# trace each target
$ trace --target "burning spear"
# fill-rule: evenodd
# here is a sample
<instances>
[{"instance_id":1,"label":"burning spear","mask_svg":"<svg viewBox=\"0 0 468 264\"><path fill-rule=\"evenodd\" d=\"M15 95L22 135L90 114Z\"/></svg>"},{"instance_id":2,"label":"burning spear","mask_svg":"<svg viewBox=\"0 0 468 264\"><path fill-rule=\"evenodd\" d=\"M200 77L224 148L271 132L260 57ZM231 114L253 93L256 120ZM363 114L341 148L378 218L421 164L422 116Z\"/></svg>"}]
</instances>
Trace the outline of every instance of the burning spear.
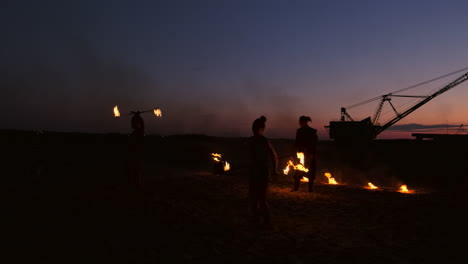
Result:
<instances>
[{"instance_id":1,"label":"burning spear","mask_svg":"<svg viewBox=\"0 0 468 264\"><path fill-rule=\"evenodd\" d=\"M153 112L156 117L162 117L162 112L160 108L153 108L155 109L141 111L137 110L138 111L130 111L129 115L133 115L145 113L149 112ZM116 118L120 117L120 112L117 105L116 105L113 110L114 111L114 115Z\"/></svg>"},{"instance_id":2,"label":"burning spear","mask_svg":"<svg viewBox=\"0 0 468 264\"><path fill-rule=\"evenodd\" d=\"M155 109L141 111L137 110L138 111L130 111L129 115L133 115L132 119L131 120L131 125L134 130L135 131L131 134L137 134L144 135L144 122L140 115L140 114L145 113L152 112L157 117L162 117L162 112L160 108L153 108ZM114 112L114 116L117 118L121 117L120 116L120 112L117 105L116 105L113 110Z\"/></svg>"},{"instance_id":3,"label":"burning spear","mask_svg":"<svg viewBox=\"0 0 468 264\"><path fill-rule=\"evenodd\" d=\"M143 188L142 179L143 159L144 147L143 136L145 135L144 128L144 122L141 116L142 113L153 112L155 116L160 117L162 116L162 111L158 108L142 111L130 111L129 115L133 115L131 119L131 126L133 130L129 137L128 154L128 179L130 185L139 189ZM115 118L120 117L120 112L117 105L113 109Z\"/></svg>"}]
</instances>

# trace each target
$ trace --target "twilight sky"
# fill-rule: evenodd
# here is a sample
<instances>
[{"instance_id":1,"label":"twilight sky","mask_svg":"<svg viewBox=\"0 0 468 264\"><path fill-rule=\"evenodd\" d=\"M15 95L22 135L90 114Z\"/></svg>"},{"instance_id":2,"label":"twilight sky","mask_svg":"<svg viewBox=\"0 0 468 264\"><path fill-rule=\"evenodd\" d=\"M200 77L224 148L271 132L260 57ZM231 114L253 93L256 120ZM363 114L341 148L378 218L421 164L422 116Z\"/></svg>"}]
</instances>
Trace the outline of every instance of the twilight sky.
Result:
<instances>
[{"instance_id":1,"label":"twilight sky","mask_svg":"<svg viewBox=\"0 0 468 264\"><path fill-rule=\"evenodd\" d=\"M69 132L130 133L130 115L114 119L112 109L117 104L123 115L132 110L145 110L160 106L163 112L162 118L144 114L147 133L164 135L192 133L222 136L249 136L252 121L261 115L267 116L266 137L294 137L300 114L312 117L311 126L318 129L320 139L328 139L324 125L340 118L340 107L345 107L431 79L468 66L467 0L375 0L363 1L359 0L249 1L234 0L100 1L17 1L1 3L0 84L1 90L0 129L37 129ZM378 138L410 138L415 129L441 129L450 132L462 123L468 124L468 81L422 106ZM407 92L407 94L427 95L462 75L465 71ZM349 113L358 120L375 114L377 102L350 109ZM393 99L398 111L409 107L414 101L407 99ZM382 124L394 116L387 105L380 120Z\"/></svg>"}]
</instances>

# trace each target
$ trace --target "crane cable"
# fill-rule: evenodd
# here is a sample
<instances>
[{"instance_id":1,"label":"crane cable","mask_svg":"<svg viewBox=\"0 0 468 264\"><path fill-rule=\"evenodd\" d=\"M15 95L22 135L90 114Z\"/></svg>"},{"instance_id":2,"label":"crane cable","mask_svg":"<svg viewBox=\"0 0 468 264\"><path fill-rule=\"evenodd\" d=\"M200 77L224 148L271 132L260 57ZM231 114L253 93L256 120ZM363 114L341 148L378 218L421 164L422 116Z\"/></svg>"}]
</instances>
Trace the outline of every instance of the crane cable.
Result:
<instances>
[{"instance_id":1,"label":"crane cable","mask_svg":"<svg viewBox=\"0 0 468 264\"><path fill-rule=\"evenodd\" d=\"M425 81L419 83L414 85L409 86L405 88L395 91L389 94L398 93L412 89L429 83L432 82L442 79L457 73L468 70L468 67L464 67L464 68L451 72L435 78ZM347 109L356 107L382 98L382 96L379 96L372 98L362 102L346 107Z\"/></svg>"},{"instance_id":2,"label":"crane cable","mask_svg":"<svg viewBox=\"0 0 468 264\"><path fill-rule=\"evenodd\" d=\"M461 69L451 73L435 78L431 80L420 83L394 92L395 93L415 88L424 84L426 84L449 76L463 71L468 70L468 67ZM414 104L414 102L424 100L425 98L421 99L414 99L408 102L406 102L397 106L394 107L396 108L400 108L406 105L410 104ZM432 89L428 95L425 97L429 97L432 94L441 89L441 87L437 87L437 88ZM385 116L387 114L394 111L390 110L389 110L384 113L381 114L381 116ZM450 81L441 86L444 87L453 81ZM405 112L412 107L408 107L402 112ZM389 121L390 119L386 121L385 122L385 123Z\"/></svg>"}]
</instances>

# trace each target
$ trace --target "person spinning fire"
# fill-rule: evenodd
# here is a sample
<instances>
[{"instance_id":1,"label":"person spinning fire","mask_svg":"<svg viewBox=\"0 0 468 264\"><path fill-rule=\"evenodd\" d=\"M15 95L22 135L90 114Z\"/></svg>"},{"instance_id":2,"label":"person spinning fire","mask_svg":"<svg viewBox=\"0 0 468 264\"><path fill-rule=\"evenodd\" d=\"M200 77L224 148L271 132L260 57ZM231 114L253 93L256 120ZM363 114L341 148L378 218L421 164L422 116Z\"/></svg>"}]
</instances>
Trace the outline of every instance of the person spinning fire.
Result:
<instances>
[{"instance_id":1,"label":"person spinning fire","mask_svg":"<svg viewBox=\"0 0 468 264\"><path fill-rule=\"evenodd\" d=\"M273 175L275 176L279 175L278 170L278 157L275 150L267 138L263 135L265 128L266 117L262 116L254 121L252 125L253 136L248 139L248 143L251 156L251 160L249 180L249 194L248 194L250 206L256 223L264 225L266 227L271 226L269 207L267 201L267 195L271 160L273 163Z\"/></svg>"},{"instance_id":2,"label":"person spinning fire","mask_svg":"<svg viewBox=\"0 0 468 264\"><path fill-rule=\"evenodd\" d=\"M304 174L308 179L308 191L311 192L313 191L313 187L314 181L316 177L317 159L317 145L318 141L317 130L309 126L308 123L312 121L310 117L306 116L300 116L299 121L300 128L296 132L296 136L294 145L294 149L295 153L300 152L304 153L304 166L308 168L308 172ZM300 181L303 176L303 172L296 171L293 178L294 180L293 187L292 191L297 191L299 187Z\"/></svg>"},{"instance_id":3,"label":"person spinning fire","mask_svg":"<svg viewBox=\"0 0 468 264\"><path fill-rule=\"evenodd\" d=\"M139 112L135 112L131 120L131 126L133 130L129 136L128 153L129 157L128 162L128 179L130 187L140 189L143 187L142 180L143 154L144 156L144 138L145 134L144 123L143 118L141 117Z\"/></svg>"}]
</instances>

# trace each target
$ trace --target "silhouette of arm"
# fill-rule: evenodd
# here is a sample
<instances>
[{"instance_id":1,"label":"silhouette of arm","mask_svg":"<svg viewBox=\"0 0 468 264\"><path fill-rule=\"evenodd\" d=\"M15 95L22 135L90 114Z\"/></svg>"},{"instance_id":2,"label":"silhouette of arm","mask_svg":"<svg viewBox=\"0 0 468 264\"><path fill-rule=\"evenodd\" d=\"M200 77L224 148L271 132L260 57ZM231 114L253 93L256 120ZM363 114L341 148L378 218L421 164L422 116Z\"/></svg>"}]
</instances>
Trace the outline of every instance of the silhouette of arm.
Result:
<instances>
[{"instance_id":1,"label":"silhouette of arm","mask_svg":"<svg viewBox=\"0 0 468 264\"><path fill-rule=\"evenodd\" d=\"M268 147L272 157L273 161L273 163L275 174L278 174L278 156L274 148L270 142L268 142Z\"/></svg>"}]
</instances>

